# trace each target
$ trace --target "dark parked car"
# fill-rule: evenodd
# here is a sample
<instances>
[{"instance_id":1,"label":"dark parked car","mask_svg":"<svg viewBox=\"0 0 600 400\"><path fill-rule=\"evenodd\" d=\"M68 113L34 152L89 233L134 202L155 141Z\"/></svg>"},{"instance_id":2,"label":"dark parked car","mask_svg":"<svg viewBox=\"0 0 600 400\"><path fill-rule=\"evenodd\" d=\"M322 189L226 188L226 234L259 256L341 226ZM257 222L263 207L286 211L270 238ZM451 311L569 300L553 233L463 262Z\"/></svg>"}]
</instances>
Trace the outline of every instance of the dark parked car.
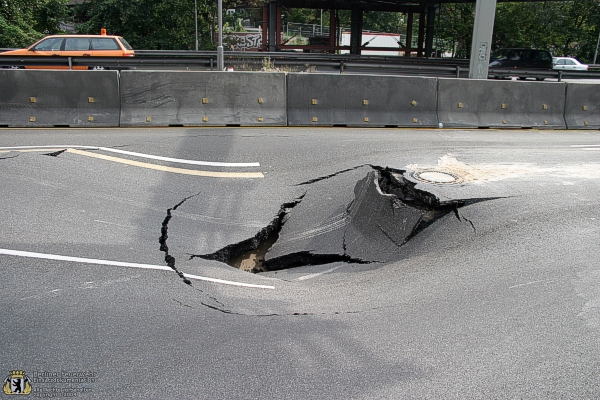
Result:
<instances>
[{"instance_id":1,"label":"dark parked car","mask_svg":"<svg viewBox=\"0 0 600 400\"><path fill-rule=\"evenodd\" d=\"M552 54L546 50L540 50L521 48L507 48L497 50L492 53L489 66L493 71L489 74L495 78L504 78L516 76L520 79L525 79L529 76L541 81L545 79L545 75L536 75L534 70L545 71L551 71L553 67Z\"/></svg>"}]
</instances>

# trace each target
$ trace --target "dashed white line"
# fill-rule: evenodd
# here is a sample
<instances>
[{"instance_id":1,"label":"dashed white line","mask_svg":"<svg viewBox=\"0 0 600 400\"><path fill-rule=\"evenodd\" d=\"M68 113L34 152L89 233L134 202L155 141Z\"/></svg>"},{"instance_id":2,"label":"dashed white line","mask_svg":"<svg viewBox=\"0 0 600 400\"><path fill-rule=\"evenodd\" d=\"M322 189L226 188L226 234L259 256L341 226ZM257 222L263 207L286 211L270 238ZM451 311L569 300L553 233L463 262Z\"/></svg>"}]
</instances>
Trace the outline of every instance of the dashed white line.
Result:
<instances>
[{"instance_id":1,"label":"dashed white line","mask_svg":"<svg viewBox=\"0 0 600 400\"><path fill-rule=\"evenodd\" d=\"M124 267L169 271L173 271L172 269L166 266L134 263L94 259L66 256L43 253L30 252L6 249L0 249L0 254L12 256L43 259L74 262L79 263ZM251 288L270 289L275 289L274 286L244 283L218 279L194 275L184 273L183 275L187 278L221 284Z\"/></svg>"}]
</instances>

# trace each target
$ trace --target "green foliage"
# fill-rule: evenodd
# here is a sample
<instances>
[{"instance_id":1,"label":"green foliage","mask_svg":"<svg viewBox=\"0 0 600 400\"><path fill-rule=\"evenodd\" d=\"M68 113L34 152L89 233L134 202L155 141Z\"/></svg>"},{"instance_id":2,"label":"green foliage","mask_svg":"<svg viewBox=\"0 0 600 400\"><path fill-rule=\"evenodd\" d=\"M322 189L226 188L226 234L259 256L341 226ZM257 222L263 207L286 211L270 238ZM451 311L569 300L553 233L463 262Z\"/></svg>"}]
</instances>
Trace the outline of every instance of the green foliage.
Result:
<instances>
[{"instance_id":1,"label":"green foliage","mask_svg":"<svg viewBox=\"0 0 600 400\"><path fill-rule=\"evenodd\" d=\"M546 49L550 50L554 56L573 56L585 62L591 61L598 36L598 26L600 22L600 8L597 0L575 0L571 1L519 3L501 3L497 8L493 42L495 48L506 47L528 47Z\"/></svg>"},{"instance_id":2,"label":"green foliage","mask_svg":"<svg viewBox=\"0 0 600 400\"><path fill-rule=\"evenodd\" d=\"M293 8L283 12L285 22L290 22L306 24L312 24L319 25L321 20L321 9L305 9ZM329 14L328 10L323 10L323 25L329 25Z\"/></svg>"},{"instance_id":3,"label":"green foliage","mask_svg":"<svg viewBox=\"0 0 600 400\"><path fill-rule=\"evenodd\" d=\"M599 34L600 18L600 9L598 0L575 0L569 1L528 2L524 3L502 2L497 5L492 43L492 49L507 47L525 47L551 50L554 56L573 56L584 62L591 62ZM468 58L470 54L475 8L475 4L443 4L441 9L438 33L441 45L437 49L452 53L455 57Z\"/></svg>"},{"instance_id":4,"label":"green foliage","mask_svg":"<svg viewBox=\"0 0 600 400\"><path fill-rule=\"evenodd\" d=\"M498 2L492 44L492 49L503 47L528 47L548 49L556 56L573 56L585 62L592 61L600 29L600 11L599 0L574 0L570 1ZM75 7L76 14L86 21L77 28L82 33L99 33L104 26L110 33L122 35L137 49L193 49L195 45L194 0L89 0ZM60 24L68 18L66 4L68 0L0 0L0 47L25 47L47 34L60 33ZM442 3L436 26L436 49L460 58L468 58L470 54L475 8L475 3ZM213 0L197 0L199 47L203 49L215 49L214 35L217 18L217 2ZM399 13L366 12L363 19L363 30L406 33L406 15ZM330 10L289 8L283 10L284 22L291 22L330 26ZM241 19L262 20L261 0L251 0L252 10L246 11L238 10L235 14L223 16L224 25L241 31ZM350 27L350 10L338 12L338 19L341 26ZM224 10L236 7L235 1L225 1ZM418 30L418 18L415 18L413 38Z\"/></svg>"},{"instance_id":5,"label":"green foliage","mask_svg":"<svg viewBox=\"0 0 600 400\"><path fill-rule=\"evenodd\" d=\"M62 21L67 19L68 13L66 5L67 0L4 0L0 2L0 47L12 48L25 47L29 46L42 37L49 34L61 33L60 25Z\"/></svg>"},{"instance_id":6,"label":"green foliage","mask_svg":"<svg viewBox=\"0 0 600 400\"><path fill-rule=\"evenodd\" d=\"M163 49L182 50L195 49L194 0L91 0L78 6L78 12L90 20L79 26L79 32L84 33L99 33L101 28L106 28L108 33L121 35L131 44L134 49ZM198 0L198 26L199 48L206 49L215 48L211 34L214 30L214 19L216 2L205 0Z\"/></svg>"},{"instance_id":7,"label":"green foliage","mask_svg":"<svg viewBox=\"0 0 600 400\"><path fill-rule=\"evenodd\" d=\"M469 58L472 39L475 10L475 4L443 4L440 10L439 17L440 18L438 35L441 40L437 43L445 45L438 45L438 50L451 53L452 57L463 58Z\"/></svg>"},{"instance_id":8,"label":"green foliage","mask_svg":"<svg viewBox=\"0 0 600 400\"><path fill-rule=\"evenodd\" d=\"M381 32L398 33L404 33L406 29L405 17L403 14L395 12L370 12L363 15L363 29L366 30Z\"/></svg>"}]
</instances>

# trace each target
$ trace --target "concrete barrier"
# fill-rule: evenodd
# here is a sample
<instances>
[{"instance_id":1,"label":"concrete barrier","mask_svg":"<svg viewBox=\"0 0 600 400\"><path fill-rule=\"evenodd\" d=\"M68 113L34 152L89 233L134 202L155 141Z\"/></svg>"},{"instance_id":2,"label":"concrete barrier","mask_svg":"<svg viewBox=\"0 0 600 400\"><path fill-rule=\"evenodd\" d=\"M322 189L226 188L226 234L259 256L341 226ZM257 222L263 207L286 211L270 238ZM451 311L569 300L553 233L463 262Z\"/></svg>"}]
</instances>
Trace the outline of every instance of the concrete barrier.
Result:
<instances>
[{"instance_id":1,"label":"concrete barrier","mask_svg":"<svg viewBox=\"0 0 600 400\"><path fill-rule=\"evenodd\" d=\"M552 128L565 129L564 111L566 95L566 88L565 83L485 80L447 79L439 78L438 83L438 119L446 127L458 127L533 128L548 129Z\"/></svg>"},{"instance_id":2,"label":"concrete barrier","mask_svg":"<svg viewBox=\"0 0 600 400\"><path fill-rule=\"evenodd\" d=\"M122 71L121 76L121 126L223 126L227 125L254 126L266 125L283 126L287 125L285 87L285 73L234 72L158 71Z\"/></svg>"},{"instance_id":3,"label":"concrete barrier","mask_svg":"<svg viewBox=\"0 0 600 400\"><path fill-rule=\"evenodd\" d=\"M372 127L390 126L407 127L438 127L436 110L437 102L437 78L384 76L314 74L294 73L288 75L287 97L288 107L288 125L293 126L332 126L336 125Z\"/></svg>"},{"instance_id":4,"label":"concrete barrier","mask_svg":"<svg viewBox=\"0 0 600 400\"><path fill-rule=\"evenodd\" d=\"M569 82L567 86L565 112L565 119L568 129L600 129L600 91L598 85L594 84L575 83Z\"/></svg>"},{"instance_id":5,"label":"concrete barrier","mask_svg":"<svg viewBox=\"0 0 600 400\"><path fill-rule=\"evenodd\" d=\"M11 70L0 70L0 126L17 127L53 127L58 126L81 127L119 127L120 105L118 71L85 71Z\"/></svg>"}]
</instances>

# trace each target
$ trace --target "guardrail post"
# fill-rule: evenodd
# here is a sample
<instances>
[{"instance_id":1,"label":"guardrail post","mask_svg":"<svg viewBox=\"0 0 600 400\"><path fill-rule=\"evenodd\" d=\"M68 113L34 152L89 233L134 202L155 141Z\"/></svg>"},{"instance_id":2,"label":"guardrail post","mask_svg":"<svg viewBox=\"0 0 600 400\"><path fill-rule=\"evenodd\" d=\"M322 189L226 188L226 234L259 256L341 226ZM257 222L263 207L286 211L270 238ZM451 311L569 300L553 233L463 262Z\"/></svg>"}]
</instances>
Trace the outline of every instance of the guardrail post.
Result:
<instances>
[{"instance_id":1,"label":"guardrail post","mask_svg":"<svg viewBox=\"0 0 600 400\"><path fill-rule=\"evenodd\" d=\"M562 78L562 71L558 71L558 82L561 82Z\"/></svg>"},{"instance_id":2,"label":"guardrail post","mask_svg":"<svg viewBox=\"0 0 600 400\"><path fill-rule=\"evenodd\" d=\"M344 61L340 61L340 74L343 74L344 72Z\"/></svg>"},{"instance_id":3,"label":"guardrail post","mask_svg":"<svg viewBox=\"0 0 600 400\"><path fill-rule=\"evenodd\" d=\"M456 78L460 78L460 66L456 66Z\"/></svg>"},{"instance_id":4,"label":"guardrail post","mask_svg":"<svg viewBox=\"0 0 600 400\"><path fill-rule=\"evenodd\" d=\"M69 69L70 70L74 69L72 67L72 61L71 57L68 57L68 61Z\"/></svg>"},{"instance_id":5,"label":"guardrail post","mask_svg":"<svg viewBox=\"0 0 600 400\"><path fill-rule=\"evenodd\" d=\"M210 58L210 69L212 72L213 68L213 58Z\"/></svg>"}]
</instances>

